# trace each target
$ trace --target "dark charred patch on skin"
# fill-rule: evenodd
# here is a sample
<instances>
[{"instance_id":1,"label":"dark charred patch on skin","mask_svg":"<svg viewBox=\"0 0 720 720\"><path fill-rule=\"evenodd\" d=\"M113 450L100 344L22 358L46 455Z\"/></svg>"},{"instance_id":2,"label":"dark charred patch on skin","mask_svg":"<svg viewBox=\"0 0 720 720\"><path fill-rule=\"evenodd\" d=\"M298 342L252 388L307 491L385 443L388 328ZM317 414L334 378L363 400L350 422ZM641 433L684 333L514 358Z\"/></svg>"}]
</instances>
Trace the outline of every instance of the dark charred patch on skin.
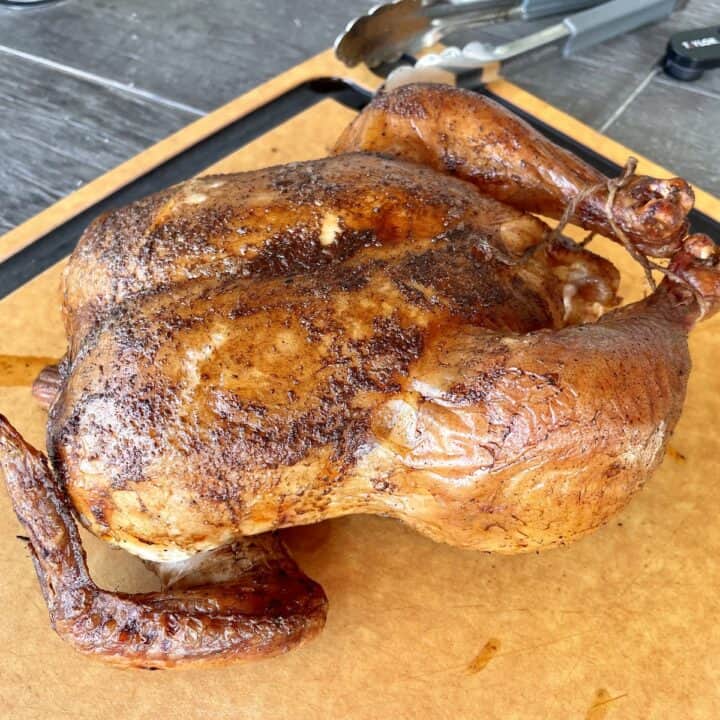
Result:
<instances>
[{"instance_id":1,"label":"dark charred patch on skin","mask_svg":"<svg viewBox=\"0 0 720 720\"><path fill-rule=\"evenodd\" d=\"M460 405L471 405L484 402L488 394L494 387L498 379L505 377L507 371L503 368L499 367L489 372L486 372L474 378L469 382L456 383L450 387L448 391L443 394L443 400Z\"/></svg>"},{"instance_id":2,"label":"dark charred patch on skin","mask_svg":"<svg viewBox=\"0 0 720 720\"><path fill-rule=\"evenodd\" d=\"M397 492L398 488L397 484L392 482L386 478L379 478L375 477L371 479L371 483L374 489L380 492L391 494Z\"/></svg>"},{"instance_id":3,"label":"dark charred patch on skin","mask_svg":"<svg viewBox=\"0 0 720 720\"><path fill-rule=\"evenodd\" d=\"M356 231L343 229L334 243L328 246L322 246L319 241L317 230L312 230L305 227L296 227L270 238L264 243L259 253L247 265L245 275L260 278L268 278L292 275L310 271L343 261L355 254L358 249L377 244L374 233L368 230Z\"/></svg>"},{"instance_id":4,"label":"dark charred patch on skin","mask_svg":"<svg viewBox=\"0 0 720 720\"><path fill-rule=\"evenodd\" d=\"M341 291L350 293L359 291L366 287L369 281L369 276L373 269L372 267L362 266L340 266L333 269L333 279L336 286Z\"/></svg>"},{"instance_id":5,"label":"dark charred patch on skin","mask_svg":"<svg viewBox=\"0 0 720 720\"><path fill-rule=\"evenodd\" d=\"M375 390L382 392L394 392L400 389L399 379L407 374L408 366L421 355L423 344L423 334L419 329L412 327L403 327L396 318L375 318L373 322L373 334L368 341L352 343L359 356L361 372L355 379L363 389Z\"/></svg>"},{"instance_id":6,"label":"dark charred patch on skin","mask_svg":"<svg viewBox=\"0 0 720 720\"><path fill-rule=\"evenodd\" d=\"M211 239L223 235L231 229L237 212L231 205L213 205L199 205L178 215L174 215L145 234L145 243L138 250L141 260L156 262L176 262L177 254L203 254L213 251L215 247ZM161 248L167 252L158 253ZM167 255L170 249L174 251Z\"/></svg>"},{"instance_id":7,"label":"dark charred patch on skin","mask_svg":"<svg viewBox=\"0 0 720 720\"><path fill-rule=\"evenodd\" d=\"M452 174L457 172L463 168L466 164L466 160L458 156L454 153L446 150L442 156L442 162L447 171Z\"/></svg>"},{"instance_id":8,"label":"dark charred patch on skin","mask_svg":"<svg viewBox=\"0 0 720 720\"><path fill-rule=\"evenodd\" d=\"M248 490L247 482L254 482L249 473L253 470L271 470L294 465L316 449L332 447L333 474L345 471L354 464L370 436L368 411L353 407L354 396L363 391L393 392L399 389L399 380L422 351L422 335L419 329L402 327L394 318L383 319L375 318L372 336L364 341L334 344L324 366L333 369L325 381L319 383L298 402L280 397L278 406L264 406L243 401L230 392L217 390L213 392L212 408L218 419L208 431L208 438L197 437L197 450L206 459L209 471L197 491L204 497L215 497L221 492L223 501L232 500L236 496L224 494ZM243 467L243 487L227 479L224 468Z\"/></svg>"},{"instance_id":9,"label":"dark charred patch on skin","mask_svg":"<svg viewBox=\"0 0 720 720\"><path fill-rule=\"evenodd\" d=\"M104 504L97 503L90 505L90 510L96 522L102 527L108 528L108 524L107 519L105 513L105 508Z\"/></svg>"},{"instance_id":10,"label":"dark charred patch on skin","mask_svg":"<svg viewBox=\"0 0 720 720\"><path fill-rule=\"evenodd\" d=\"M271 187L275 190L284 198L296 203L315 203L319 205L331 199L335 199L347 193L347 187L341 182L330 182L319 173L312 163L289 163L276 168L270 182Z\"/></svg>"},{"instance_id":11,"label":"dark charred patch on skin","mask_svg":"<svg viewBox=\"0 0 720 720\"><path fill-rule=\"evenodd\" d=\"M172 388L158 376L155 380L143 381L135 368L120 365L113 368L114 372L104 377L99 386L91 385L79 394L71 408L67 408L66 388L53 409L48 426L48 450L55 468L65 468L65 457L86 457L82 442L82 437L93 437L98 447L102 447L102 456L93 459L101 461L110 478L109 487L113 490L123 490L146 479L145 468L163 452L161 432L171 415L175 396ZM107 524L108 510L103 502L91 510L98 523ZM95 411L96 402L115 409L114 415L109 417ZM61 472L61 476L71 485L75 478Z\"/></svg>"},{"instance_id":12,"label":"dark charred patch on skin","mask_svg":"<svg viewBox=\"0 0 720 720\"><path fill-rule=\"evenodd\" d=\"M130 237L143 236L151 225L158 211L175 192L175 188L169 188L160 192L148 196L118 210L107 212L98 217L86 230L76 251L80 256L86 253L99 254L111 258L117 256L119 262L123 238Z\"/></svg>"},{"instance_id":13,"label":"dark charred patch on skin","mask_svg":"<svg viewBox=\"0 0 720 720\"><path fill-rule=\"evenodd\" d=\"M393 279L398 289L405 300L411 304L421 309L430 311L436 306L440 305L441 301L430 290L427 294L417 287L395 275Z\"/></svg>"},{"instance_id":14,"label":"dark charred patch on skin","mask_svg":"<svg viewBox=\"0 0 720 720\"><path fill-rule=\"evenodd\" d=\"M552 324L552 315L547 303L539 294L517 279L515 273L509 273L503 264L486 254L479 255L475 250L478 240L474 232L454 231L438 238L436 246L426 252L418 254L409 253L387 270L405 298L414 305L426 310L442 304L455 316L464 318L467 322L490 328L503 328L512 327L519 332L525 332Z\"/></svg>"},{"instance_id":15,"label":"dark charred patch on skin","mask_svg":"<svg viewBox=\"0 0 720 720\"><path fill-rule=\"evenodd\" d=\"M562 391L558 384L558 375L554 373L537 374L524 371L517 368L510 368L499 366L487 371L476 374L470 382L456 383L442 396L445 401L460 405L472 405L486 402L490 394L496 392L499 384L506 381L518 383L521 378L524 384L532 385L537 389L547 389L558 393Z\"/></svg>"},{"instance_id":16,"label":"dark charred patch on skin","mask_svg":"<svg viewBox=\"0 0 720 720\"><path fill-rule=\"evenodd\" d=\"M604 473L604 478L610 479L616 476L620 473L625 469L624 464L620 461L616 461L609 465L606 469Z\"/></svg>"}]
</instances>

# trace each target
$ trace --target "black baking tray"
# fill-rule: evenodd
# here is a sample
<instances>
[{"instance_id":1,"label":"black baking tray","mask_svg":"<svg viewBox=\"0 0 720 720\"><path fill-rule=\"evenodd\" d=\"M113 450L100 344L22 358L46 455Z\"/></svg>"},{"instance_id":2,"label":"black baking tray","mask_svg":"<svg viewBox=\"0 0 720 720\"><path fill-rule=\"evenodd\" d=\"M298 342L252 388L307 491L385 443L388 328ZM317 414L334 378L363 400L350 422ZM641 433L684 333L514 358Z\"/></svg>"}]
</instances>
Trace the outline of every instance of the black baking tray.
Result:
<instances>
[{"instance_id":1,"label":"black baking tray","mask_svg":"<svg viewBox=\"0 0 720 720\"><path fill-rule=\"evenodd\" d=\"M196 174L282 123L325 99L332 99L354 110L360 110L370 101L371 93L347 81L336 78L324 78L304 82L187 149L101 200L19 251L0 265L0 300L69 254L75 246L83 230L99 214L127 204ZM473 90L492 98L518 115L558 145L569 150L608 176L617 175L621 170L620 166L485 88L481 87ZM693 231L706 233L718 241L720 237L720 222L694 209L690 215Z\"/></svg>"}]
</instances>

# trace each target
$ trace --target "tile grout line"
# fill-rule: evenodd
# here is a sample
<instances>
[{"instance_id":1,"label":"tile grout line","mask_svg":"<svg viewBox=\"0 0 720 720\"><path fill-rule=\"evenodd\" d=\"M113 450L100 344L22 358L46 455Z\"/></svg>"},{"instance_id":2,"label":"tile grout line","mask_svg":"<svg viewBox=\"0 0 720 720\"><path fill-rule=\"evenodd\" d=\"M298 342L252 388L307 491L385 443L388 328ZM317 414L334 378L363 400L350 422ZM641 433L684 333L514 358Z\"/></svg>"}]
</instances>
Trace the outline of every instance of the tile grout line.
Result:
<instances>
[{"instance_id":1,"label":"tile grout line","mask_svg":"<svg viewBox=\"0 0 720 720\"><path fill-rule=\"evenodd\" d=\"M207 115L207 111L165 97L143 89L139 88L70 66L0 44L0 53L8 55L34 63L101 87L113 89L130 95L139 98L174 109L183 111L199 117Z\"/></svg>"},{"instance_id":2,"label":"tile grout line","mask_svg":"<svg viewBox=\"0 0 720 720\"><path fill-rule=\"evenodd\" d=\"M652 80L660 71L660 67L656 65L632 92L600 127L599 131L604 134L610 126L620 117L629 106L649 84Z\"/></svg>"},{"instance_id":3,"label":"tile grout line","mask_svg":"<svg viewBox=\"0 0 720 720\"><path fill-rule=\"evenodd\" d=\"M682 82L663 76L659 76L657 82L665 87L676 88L701 95L716 100L720 100L720 93L695 86L691 83L687 82Z\"/></svg>"}]
</instances>

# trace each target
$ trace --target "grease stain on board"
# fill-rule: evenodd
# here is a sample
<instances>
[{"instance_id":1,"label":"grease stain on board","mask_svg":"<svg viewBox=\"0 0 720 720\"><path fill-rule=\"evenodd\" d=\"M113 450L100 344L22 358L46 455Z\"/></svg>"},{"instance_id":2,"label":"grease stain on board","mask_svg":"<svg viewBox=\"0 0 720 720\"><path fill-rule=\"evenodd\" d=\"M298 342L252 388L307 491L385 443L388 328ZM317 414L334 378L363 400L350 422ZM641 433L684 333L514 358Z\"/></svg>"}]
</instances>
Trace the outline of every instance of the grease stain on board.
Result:
<instances>
[{"instance_id":1,"label":"grease stain on board","mask_svg":"<svg viewBox=\"0 0 720 720\"><path fill-rule=\"evenodd\" d=\"M50 357L25 356L7 355L0 355L0 387L27 386L31 386L34 381L42 370L47 366L56 364L59 359Z\"/></svg>"},{"instance_id":2,"label":"grease stain on board","mask_svg":"<svg viewBox=\"0 0 720 720\"><path fill-rule=\"evenodd\" d=\"M467 667L467 674L475 674L483 670L498 652L500 650L501 644L500 640L495 638L490 638L485 644L479 653L472 660Z\"/></svg>"},{"instance_id":3,"label":"grease stain on board","mask_svg":"<svg viewBox=\"0 0 720 720\"><path fill-rule=\"evenodd\" d=\"M596 691L593 702L586 714L585 720L605 720L610 709L610 703L620 699L626 697L628 693L624 693L616 696L611 696L607 689L601 688Z\"/></svg>"},{"instance_id":4,"label":"grease stain on board","mask_svg":"<svg viewBox=\"0 0 720 720\"><path fill-rule=\"evenodd\" d=\"M671 444L667 449L666 453L668 457L675 461L680 462L685 462L687 458L685 455L680 452L675 448Z\"/></svg>"}]
</instances>

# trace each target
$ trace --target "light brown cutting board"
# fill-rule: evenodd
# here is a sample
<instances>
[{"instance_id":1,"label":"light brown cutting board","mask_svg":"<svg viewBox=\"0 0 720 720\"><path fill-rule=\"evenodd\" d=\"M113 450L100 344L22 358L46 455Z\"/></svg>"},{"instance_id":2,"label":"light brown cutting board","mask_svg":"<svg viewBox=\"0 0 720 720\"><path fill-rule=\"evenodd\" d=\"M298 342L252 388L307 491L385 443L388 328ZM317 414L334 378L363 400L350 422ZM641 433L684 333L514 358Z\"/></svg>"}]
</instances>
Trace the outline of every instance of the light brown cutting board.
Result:
<instances>
[{"instance_id":1,"label":"light brown cutting board","mask_svg":"<svg viewBox=\"0 0 720 720\"><path fill-rule=\"evenodd\" d=\"M282 657L257 664L163 672L120 671L78 655L52 633L36 579L6 494L0 489L0 609L0 719L99 718L246 718L250 719L383 718L523 719L720 718L720 433L720 317L695 329L690 340L694 365L685 410L664 463L648 485L610 525L574 545L540 555L496 556L459 550L426 540L394 521L368 517L345 518L284 533L301 566L325 587L331 603L327 626L318 640ZM31 442L43 447L45 415L30 398L30 383L44 363L64 353L58 289L61 262L0 302L0 409ZM373 88L380 80L366 71L346 72L328 51L193 124L0 238L0 257L5 257L136 176L309 77L336 74ZM324 155L353 113L331 100L325 100L222 161L214 171L243 170ZM631 152L508 83L494 83L492 90L621 164ZM155 581L136 560L89 537L87 545L91 567L100 584L127 590L156 588ZM592 248L611 257L624 273L623 295L630 300L642 295L641 273L618 247L599 239ZM708 214L720 217L720 202L700 191L697 204ZM664 176L670 173L642 159L639 170Z\"/></svg>"}]
</instances>

